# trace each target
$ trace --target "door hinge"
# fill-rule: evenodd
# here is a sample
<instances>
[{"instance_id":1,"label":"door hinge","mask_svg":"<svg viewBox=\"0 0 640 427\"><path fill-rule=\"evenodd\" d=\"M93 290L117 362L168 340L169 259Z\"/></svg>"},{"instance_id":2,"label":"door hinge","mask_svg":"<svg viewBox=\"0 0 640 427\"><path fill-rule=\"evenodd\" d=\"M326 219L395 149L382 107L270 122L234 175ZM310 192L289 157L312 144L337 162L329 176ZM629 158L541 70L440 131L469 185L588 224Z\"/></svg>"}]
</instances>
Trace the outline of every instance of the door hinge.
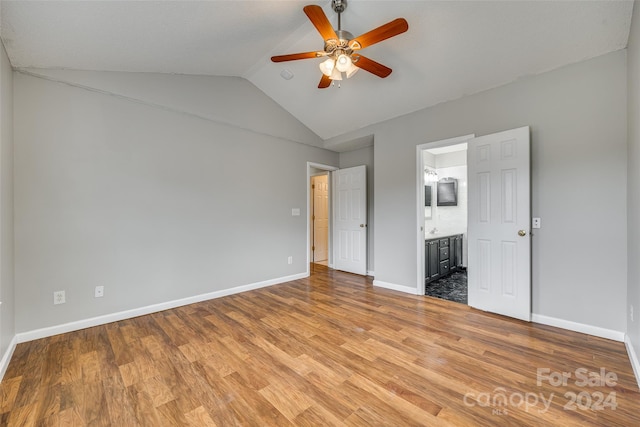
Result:
<instances>
[{"instance_id":1,"label":"door hinge","mask_svg":"<svg viewBox=\"0 0 640 427\"><path fill-rule=\"evenodd\" d=\"M312 184L312 189L315 189L315 184Z\"/></svg>"},{"instance_id":2,"label":"door hinge","mask_svg":"<svg viewBox=\"0 0 640 427\"><path fill-rule=\"evenodd\" d=\"M312 251L315 251L315 246L312 246L311 250L312 248Z\"/></svg>"},{"instance_id":3,"label":"door hinge","mask_svg":"<svg viewBox=\"0 0 640 427\"><path fill-rule=\"evenodd\" d=\"M315 220L315 215L312 215L312 220Z\"/></svg>"}]
</instances>

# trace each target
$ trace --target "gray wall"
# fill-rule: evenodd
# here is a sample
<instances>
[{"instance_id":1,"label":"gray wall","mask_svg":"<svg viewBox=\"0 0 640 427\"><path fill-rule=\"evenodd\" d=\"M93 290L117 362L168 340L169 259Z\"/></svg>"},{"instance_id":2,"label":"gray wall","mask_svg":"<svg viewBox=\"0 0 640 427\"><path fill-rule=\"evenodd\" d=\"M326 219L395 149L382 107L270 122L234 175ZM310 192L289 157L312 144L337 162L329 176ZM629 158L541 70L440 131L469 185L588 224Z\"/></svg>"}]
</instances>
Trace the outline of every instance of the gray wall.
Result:
<instances>
[{"instance_id":1,"label":"gray wall","mask_svg":"<svg viewBox=\"0 0 640 427\"><path fill-rule=\"evenodd\" d=\"M245 87L242 99L220 97L209 99L212 104L228 103L232 111L239 104L265 106L261 115L279 120L276 127L270 120L252 121L249 113L246 124L224 123L219 118L193 113L197 106L180 105L154 92L164 90L160 84L148 92L126 94L121 83L126 76L109 77L110 73L98 73L88 80L118 82L118 92L98 91L72 85L73 73L58 77L59 82L19 73L14 75L15 105L15 230L16 330L23 332L298 274L306 273L306 161L338 165L338 154L271 135L278 128L296 128L295 118L285 115L256 88ZM200 83L205 92L207 80L216 87L218 78L190 80L181 75L165 89L169 94ZM55 290L66 290L67 304L53 306L52 295ZM94 287L105 286L105 297L94 299ZM292 217L291 208L300 208L301 216ZM287 265L287 256L293 256L293 265Z\"/></svg>"},{"instance_id":2,"label":"gray wall","mask_svg":"<svg viewBox=\"0 0 640 427\"><path fill-rule=\"evenodd\" d=\"M640 220L640 5L636 2L634 6L631 31L629 39L628 52L628 131L629 135L628 156L628 261L628 282L627 291L628 305L624 308L627 315L627 334L631 341L636 355L640 356ZM629 304L634 306L634 320L632 321L629 314ZM636 374L640 376L640 371Z\"/></svg>"},{"instance_id":3,"label":"gray wall","mask_svg":"<svg viewBox=\"0 0 640 427\"><path fill-rule=\"evenodd\" d=\"M45 69L28 69L22 71L31 75L72 85L108 95L143 103L158 108L189 115L261 134L319 147L323 147L323 141L289 113L245 79L238 77L220 77L147 73L103 72Z\"/></svg>"},{"instance_id":4,"label":"gray wall","mask_svg":"<svg viewBox=\"0 0 640 427\"><path fill-rule=\"evenodd\" d=\"M626 126L626 51L619 51L536 76L525 78L504 86L387 121L329 141L333 144L371 134L375 134L375 207L376 217L375 238L376 280L413 288L417 286L416 210L416 146L423 143L474 133L479 136L528 125L532 131L532 215L542 218L542 227L532 240L532 309L535 314L623 332L626 328L625 305L627 285L626 221L627 141ZM613 266L604 265L603 254L612 261Z\"/></svg>"},{"instance_id":5,"label":"gray wall","mask_svg":"<svg viewBox=\"0 0 640 427\"><path fill-rule=\"evenodd\" d=\"M367 171L367 207L368 211L367 226L367 270L369 274L375 274L374 245L375 216L374 207L374 150L372 146L359 149L340 153L339 158L339 168L346 168L363 165L366 165Z\"/></svg>"},{"instance_id":6,"label":"gray wall","mask_svg":"<svg viewBox=\"0 0 640 427\"><path fill-rule=\"evenodd\" d=\"M0 308L0 359L5 355L15 335L14 282L14 242L13 207L13 72L4 48L0 43L0 300L2 304Z\"/></svg>"}]
</instances>

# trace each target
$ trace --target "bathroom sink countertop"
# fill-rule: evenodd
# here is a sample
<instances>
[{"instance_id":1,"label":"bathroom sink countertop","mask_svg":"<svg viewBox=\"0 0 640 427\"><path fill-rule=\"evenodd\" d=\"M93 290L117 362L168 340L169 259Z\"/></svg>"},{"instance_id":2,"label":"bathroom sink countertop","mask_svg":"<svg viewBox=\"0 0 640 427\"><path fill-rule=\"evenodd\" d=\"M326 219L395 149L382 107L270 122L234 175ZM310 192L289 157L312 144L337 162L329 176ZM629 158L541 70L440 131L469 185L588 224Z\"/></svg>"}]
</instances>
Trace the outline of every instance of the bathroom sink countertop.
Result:
<instances>
[{"instance_id":1,"label":"bathroom sink countertop","mask_svg":"<svg viewBox=\"0 0 640 427\"><path fill-rule=\"evenodd\" d=\"M463 232L442 232L438 231L438 232L431 234L433 233L426 233L425 236L425 240L429 240L434 239L448 237L460 234L466 234Z\"/></svg>"}]
</instances>

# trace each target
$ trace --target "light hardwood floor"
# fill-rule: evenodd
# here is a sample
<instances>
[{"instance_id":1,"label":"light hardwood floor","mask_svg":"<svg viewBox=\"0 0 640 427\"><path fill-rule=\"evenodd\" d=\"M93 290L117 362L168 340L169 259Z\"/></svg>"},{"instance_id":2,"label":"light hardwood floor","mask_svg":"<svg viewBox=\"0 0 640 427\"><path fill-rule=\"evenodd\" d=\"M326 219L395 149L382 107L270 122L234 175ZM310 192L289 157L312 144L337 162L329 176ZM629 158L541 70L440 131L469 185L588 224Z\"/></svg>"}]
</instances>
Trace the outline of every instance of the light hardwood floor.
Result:
<instances>
[{"instance_id":1,"label":"light hardwood floor","mask_svg":"<svg viewBox=\"0 0 640 427\"><path fill-rule=\"evenodd\" d=\"M375 288L369 279L318 267L310 278L18 345L0 388L0 425L63 425L160 426L167 425L224 426L352 425L489 426L503 425L614 426L640 426L640 394L622 343L483 313L455 303ZM561 385L563 372L571 375ZM583 377L591 375L589 384L583 384Z\"/></svg>"}]
</instances>

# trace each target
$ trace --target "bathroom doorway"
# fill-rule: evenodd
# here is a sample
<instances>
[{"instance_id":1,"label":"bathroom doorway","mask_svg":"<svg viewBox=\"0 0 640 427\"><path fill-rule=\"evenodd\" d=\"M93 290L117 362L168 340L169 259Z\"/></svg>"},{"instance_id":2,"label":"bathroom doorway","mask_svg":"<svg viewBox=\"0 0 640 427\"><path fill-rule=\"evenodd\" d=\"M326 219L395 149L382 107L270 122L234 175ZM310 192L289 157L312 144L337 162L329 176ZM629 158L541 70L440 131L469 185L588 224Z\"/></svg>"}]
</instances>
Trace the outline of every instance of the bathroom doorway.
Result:
<instances>
[{"instance_id":1,"label":"bathroom doorway","mask_svg":"<svg viewBox=\"0 0 640 427\"><path fill-rule=\"evenodd\" d=\"M425 236L425 295L460 303L467 304L468 300L466 243L467 227L467 143L462 143L423 150L425 201L425 220L424 224Z\"/></svg>"},{"instance_id":2,"label":"bathroom doorway","mask_svg":"<svg viewBox=\"0 0 640 427\"><path fill-rule=\"evenodd\" d=\"M420 233L418 256L419 278L418 290L420 294L468 304L467 267L467 141L474 139L474 134L465 136L419 145L417 152L419 177L418 178L418 217Z\"/></svg>"}]
</instances>

